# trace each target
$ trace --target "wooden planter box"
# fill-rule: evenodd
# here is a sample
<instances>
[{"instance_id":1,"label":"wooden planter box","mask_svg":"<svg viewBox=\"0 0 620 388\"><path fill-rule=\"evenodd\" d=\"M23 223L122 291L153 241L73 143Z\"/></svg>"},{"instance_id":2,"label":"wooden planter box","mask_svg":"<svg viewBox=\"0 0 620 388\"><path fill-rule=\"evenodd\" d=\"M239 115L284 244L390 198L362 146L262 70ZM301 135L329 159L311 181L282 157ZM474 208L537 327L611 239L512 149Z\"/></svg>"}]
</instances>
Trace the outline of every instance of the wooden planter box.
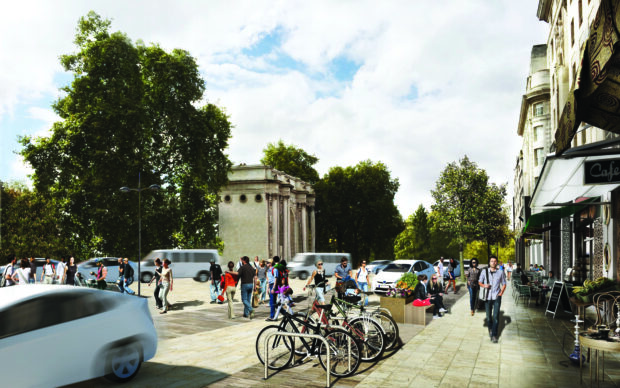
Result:
<instances>
[{"instance_id":1,"label":"wooden planter box","mask_svg":"<svg viewBox=\"0 0 620 388\"><path fill-rule=\"evenodd\" d=\"M388 297L380 296L380 306L387 309L391 312L392 316L397 323L407 323L405 320L405 315L406 305L411 304L414 299L413 295L407 298L393 297Z\"/></svg>"}]
</instances>

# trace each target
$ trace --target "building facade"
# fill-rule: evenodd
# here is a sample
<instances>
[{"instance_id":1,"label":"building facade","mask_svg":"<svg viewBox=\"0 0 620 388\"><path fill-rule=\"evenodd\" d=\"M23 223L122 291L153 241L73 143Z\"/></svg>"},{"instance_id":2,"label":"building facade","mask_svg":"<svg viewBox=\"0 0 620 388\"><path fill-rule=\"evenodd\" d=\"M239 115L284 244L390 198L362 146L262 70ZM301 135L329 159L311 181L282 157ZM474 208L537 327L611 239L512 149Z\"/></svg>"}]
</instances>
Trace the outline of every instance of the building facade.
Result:
<instances>
[{"instance_id":1,"label":"building facade","mask_svg":"<svg viewBox=\"0 0 620 388\"><path fill-rule=\"evenodd\" d=\"M532 64L520 115L518 132L523 138L523 146L515 167L514 225L518 236L516 259L526 266L531 262L544 264L547 269L553 270L558 278L565 278L578 283L603 276L617 279L620 275L620 227L620 175L614 178L614 164L620 167L620 88L619 53L614 51L620 37L616 23L620 16L620 2L609 0L539 0L537 17L550 25L546 45L546 66L548 74L548 93L536 92L532 75L541 72L535 45L532 54ZM541 257L533 253L531 246L541 245ZM544 130L544 116L548 111L548 131ZM540 104L538 110L543 116L537 116L534 104ZM546 113L543 93L548 97ZM535 126L543 126L540 132L535 130ZM543 139L536 135L544 131Z\"/></svg>"},{"instance_id":2,"label":"building facade","mask_svg":"<svg viewBox=\"0 0 620 388\"><path fill-rule=\"evenodd\" d=\"M220 191L219 216L219 236L224 244L223 261L231 260L236 262L240 257L245 256L267 259L277 255L289 261L297 252L315 252L315 241L314 192L310 184L268 166L260 165L239 165L232 168L228 176L230 183Z\"/></svg>"}]
</instances>

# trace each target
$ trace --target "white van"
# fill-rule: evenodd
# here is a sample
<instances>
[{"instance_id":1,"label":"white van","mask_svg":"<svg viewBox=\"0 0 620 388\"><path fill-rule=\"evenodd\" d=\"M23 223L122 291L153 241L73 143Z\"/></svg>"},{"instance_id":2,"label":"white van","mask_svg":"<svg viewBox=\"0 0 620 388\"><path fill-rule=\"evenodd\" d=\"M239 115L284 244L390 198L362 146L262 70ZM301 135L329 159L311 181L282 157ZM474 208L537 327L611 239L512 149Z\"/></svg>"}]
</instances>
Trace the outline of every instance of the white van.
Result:
<instances>
[{"instance_id":1,"label":"white van","mask_svg":"<svg viewBox=\"0 0 620 388\"><path fill-rule=\"evenodd\" d=\"M298 253L287 266L290 272L289 275L292 278L299 277L302 281L308 278L316 268L315 264L319 261L323 261L323 266L327 276L332 276L334 273L337 266L341 264L341 260L344 256L348 260L348 264L351 265L351 255L348 253Z\"/></svg>"},{"instance_id":2,"label":"white van","mask_svg":"<svg viewBox=\"0 0 620 388\"><path fill-rule=\"evenodd\" d=\"M171 266L174 278L190 278L202 282L207 282L210 278L210 263L213 259L217 264L220 264L220 258L217 249L172 249L168 250L155 250L146 255L141 263L141 282L149 282L154 275L155 269L154 259L159 258L162 262L166 259L171 261Z\"/></svg>"}]
</instances>

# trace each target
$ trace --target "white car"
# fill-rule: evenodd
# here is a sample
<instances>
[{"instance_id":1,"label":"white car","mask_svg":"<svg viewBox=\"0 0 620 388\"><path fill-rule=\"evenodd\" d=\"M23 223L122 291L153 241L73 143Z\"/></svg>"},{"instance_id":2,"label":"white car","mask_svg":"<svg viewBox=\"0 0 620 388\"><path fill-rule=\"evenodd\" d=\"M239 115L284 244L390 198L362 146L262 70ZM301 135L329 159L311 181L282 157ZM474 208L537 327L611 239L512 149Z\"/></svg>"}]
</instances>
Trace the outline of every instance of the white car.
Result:
<instances>
[{"instance_id":1,"label":"white car","mask_svg":"<svg viewBox=\"0 0 620 388\"><path fill-rule=\"evenodd\" d=\"M78 272L82 273L85 279L94 279L97 277L90 272L97 273L98 269L97 260L103 261L104 265L107 269L106 282L117 282L119 275L119 267L118 258L112 257L103 257L101 258L94 258L78 264ZM128 261L131 266L134 270L134 281L138 281L138 268L136 263L132 261Z\"/></svg>"},{"instance_id":2,"label":"white car","mask_svg":"<svg viewBox=\"0 0 620 388\"><path fill-rule=\"evenodd\" d=\"M427 275L429 279L435 271L431 264L423 260L397 260L387 265L381 272L379 272L374 278L372 286L375 293L386 293L390 288L394 288L396 284L403 274L407 272L412 272L418 275L423 274Z\"/></svg>"},{"instance_id":3,"label":"white car","mask_svg":"<svg viewBox=\"0 0 620 388\"><path fill-rule=\"evenodd\" d=\"M157 347L157 334L147 304L147 299L123 294L87 288L61 285L37 285L8 286L0 289L0 350L3 360L0 364L0 372L3 387L43 387L60 386L103 376L110 380L121 382L128 381L136 375L142 363L154 357Z\"/></svg>"}]
</instances>

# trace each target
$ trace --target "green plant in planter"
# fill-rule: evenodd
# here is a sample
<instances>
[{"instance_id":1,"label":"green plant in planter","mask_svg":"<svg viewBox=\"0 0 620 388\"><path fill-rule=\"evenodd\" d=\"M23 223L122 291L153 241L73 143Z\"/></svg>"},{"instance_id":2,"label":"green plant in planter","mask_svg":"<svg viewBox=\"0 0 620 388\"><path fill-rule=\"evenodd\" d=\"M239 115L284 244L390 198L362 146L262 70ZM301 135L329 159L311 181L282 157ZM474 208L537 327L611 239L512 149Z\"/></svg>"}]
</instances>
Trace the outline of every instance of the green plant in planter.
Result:
<instances>
[{"instance_id":1,"label":"green plant in planter","mask_svg":"<svg viewBox=\"0 0 620 388\"><path fill-rule=\"evenodd\" d=\"M401 297L405 298L413 294L416 284L417 286L418 280L416 274L410 272L403 274L396 284L396 288L390 288L386 295L393 297Z\"/></svg>"}]
</instances>

